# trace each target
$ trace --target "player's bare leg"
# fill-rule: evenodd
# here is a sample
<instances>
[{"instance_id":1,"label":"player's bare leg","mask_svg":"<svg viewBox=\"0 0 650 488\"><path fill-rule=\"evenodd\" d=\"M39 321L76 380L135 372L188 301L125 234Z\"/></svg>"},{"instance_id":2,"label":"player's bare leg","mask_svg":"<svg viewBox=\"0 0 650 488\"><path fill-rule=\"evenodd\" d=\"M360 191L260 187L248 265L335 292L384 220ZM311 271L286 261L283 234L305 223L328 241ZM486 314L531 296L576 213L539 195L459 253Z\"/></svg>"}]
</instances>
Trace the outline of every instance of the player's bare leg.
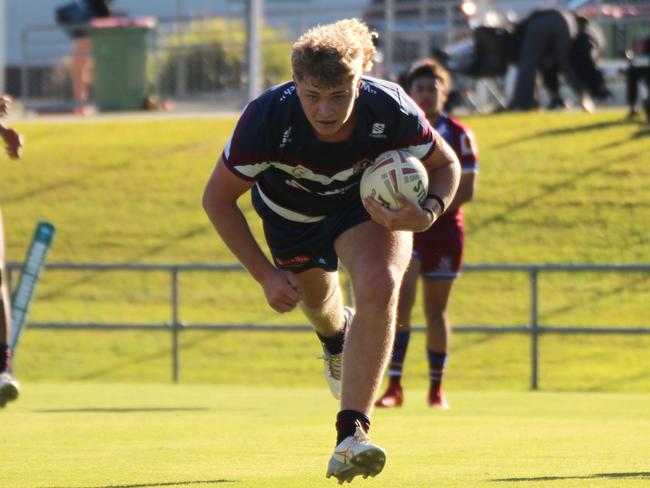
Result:
<instances>
[{"instance_id":1,"label":"player's bare leg","mask_svg":"<svg viewBox=\"0 0 650 488\"><path fill-rule=\"evenodd\" d=\"M367 436L374 399L380 384L389 355L394 331L400 284L410 257L413 236L409 233L391 232L372 221L368 221L347 231L339 237L335 244L336 251L351 277L354 292L356 312L345 342L343 364L341 410L337 416L337 446L328 466L327 476L335 476L340 482L351 481L356 475L374 476L382 470L387 456L382 449L372 444ZM358 243L370 243L365 246Z\"/></svg>"},{"instance_id":2,"label":"player's bare leg","mask_svg":"<svg viewBox=\"0 0 650 488\"><path fill-rule=\"evenodd\" d=\"M388 368L389 383L386 391L375 403L375 407L386 408L400 407L403 403L404 396L401 381L403 367L410 338L411 326L411 313L416 300L418 279L420 275L421 265L419 259L412 259L404 276L400 292L397 317L397 328L393 344L392 353Z\"/></svg>"},{"instance_id":3,"label":"player's bare leg","mask_svg":"<svg viewBox=\"0 0 650 488\"><path fill-rule=\"evenodd\" d=\"M327 272L319 268L315 268L296 274L303 297L300 305L307 318L314 327L323 347L324 373L332 394L336 399L340 398L342 361L346 319L343 306L343 300L338 280L338 272Z\"/></svg>"},{"instance_id":4,"label":"player's bare leg","mask_svg":"<svg viewBox=\"0 0 650 488\"><path fill-rule=\"evenodd\" d=\"M427 349L430 383L428 402L429 406L443 410L450 409L446 397L442 389L442 384L451 334L451 326L447 314L447 306L453 283L453 280L446 280L426 279L424 285L424 305L427 327Z\"/></svg>"},{"instance_id":5,"label":"player's bare leg","mask_svg":"<svg viewBox=\"0 0 650 488\"><path fill-rule=\"evenodd\" d=\"M18 383L11 374L10 369L10 360L11 356L9 327L11 318L11 313L8 288L5 270L4 243L4 237L2 217L0 212L0 408L5 406L8 401L14 400L18 397L19 391L19 387Z\"/></svg>"}]
</instances>

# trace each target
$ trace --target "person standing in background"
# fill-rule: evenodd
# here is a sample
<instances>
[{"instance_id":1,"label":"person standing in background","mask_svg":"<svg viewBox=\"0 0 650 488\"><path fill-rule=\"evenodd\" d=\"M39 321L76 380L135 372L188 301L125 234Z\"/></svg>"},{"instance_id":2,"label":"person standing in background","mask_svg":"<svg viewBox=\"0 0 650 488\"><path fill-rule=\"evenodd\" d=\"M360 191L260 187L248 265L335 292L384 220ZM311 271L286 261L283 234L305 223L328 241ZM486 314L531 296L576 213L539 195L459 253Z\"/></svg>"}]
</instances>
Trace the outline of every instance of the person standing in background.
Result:
<instances>
[{"instance_id":1,"label":"person standing in background","mask_svg":"<svg viewBox=\"0 0 650 488\"><path fill-rule=\"evenodd\" d=\"M429 406L445 410L450 408L442 388L442 381L447 360L451 328L447 313L447 307L453 283L461 269L464 240L463 221L461 206L473 199L478 164L476 144L472 132L458 121L450 117L443 111L451 86L449 73L441 64L432 59L426 59L414 65L406 77L406 90L424 112L428 120L453 149L460 160L462 171L458 191L446 212L426 231L414 234L413 256L402 283L398 308L397 328L391 360L388 367L389 385L387 391L376 402L375 406L388 408L401 406L404 398L401 382L403 365L410 337L411 314L415 301L418 276L424 277L424 295L423 299L427 331L426 347L429 366L430 385L428 399Z\"/></svg>"}]
</instances>

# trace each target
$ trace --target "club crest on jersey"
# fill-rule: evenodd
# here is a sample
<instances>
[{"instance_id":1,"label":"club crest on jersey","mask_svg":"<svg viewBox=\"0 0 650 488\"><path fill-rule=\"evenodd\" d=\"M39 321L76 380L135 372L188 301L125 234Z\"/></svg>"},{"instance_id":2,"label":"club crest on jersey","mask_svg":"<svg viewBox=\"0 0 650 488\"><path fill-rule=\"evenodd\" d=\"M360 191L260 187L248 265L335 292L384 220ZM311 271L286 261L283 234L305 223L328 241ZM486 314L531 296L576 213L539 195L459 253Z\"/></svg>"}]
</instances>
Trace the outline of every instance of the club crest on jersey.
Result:
<instances>
[{"instance_id":1,"label":"club crest on jersey","mask_svg":"<svg viewBox=\"0 0 650 488\"><path fill-rule=\"evenodd\" d=\"M352 168L353 174L355 174L362 173L365 169L366 168L372 164L372 160L371 160L367 158L353 163Z\"/></svg>"},{"instance_id":2,"label":"club crest on jersey","mask_svg":"<svg viewBox=\"0 0 650 488\"><path fill-rule=\"evenodd\" d=\"M385 128L386 124L384 123L374 123L372 127L372 131L371 132L370 137L377 138L385 138L386 136L384 132L385 132Z\"/></svg>"}]
</instances>

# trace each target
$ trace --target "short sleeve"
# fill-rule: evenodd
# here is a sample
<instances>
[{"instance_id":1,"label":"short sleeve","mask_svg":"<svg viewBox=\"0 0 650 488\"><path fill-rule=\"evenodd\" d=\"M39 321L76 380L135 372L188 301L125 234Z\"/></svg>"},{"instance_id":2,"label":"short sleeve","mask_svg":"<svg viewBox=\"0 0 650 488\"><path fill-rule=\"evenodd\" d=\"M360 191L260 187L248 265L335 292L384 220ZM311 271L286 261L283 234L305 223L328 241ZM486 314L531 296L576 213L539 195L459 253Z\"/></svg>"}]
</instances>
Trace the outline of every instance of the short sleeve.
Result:
<instances>
[{"instance_id":1,"label":"short sleeve","mask_svg":"<svg viewBox=\"0 0 650 488\"><path fill-rule=\"evenodd\" d=\"M257 105L256 101L251 101L244 109L234 130L223 151L222 158L227 167L239 177L251 181L256 180L261 173L270 166L269 148L265 118Z\"/></svg>"},{"instance_id":2,"label":"short sleeve","mask_svg":"<svg viewBox=\"0 0 650 488\"><path fill-rule=\"evenodd\" d=\"M396 137L397 146L407 149L410 153L422 160L427 159L430 154L435 150L437 134L427 119L424 113L417 105L404 91L400 89L400 111Z\"/></svg>"}]
</instances>

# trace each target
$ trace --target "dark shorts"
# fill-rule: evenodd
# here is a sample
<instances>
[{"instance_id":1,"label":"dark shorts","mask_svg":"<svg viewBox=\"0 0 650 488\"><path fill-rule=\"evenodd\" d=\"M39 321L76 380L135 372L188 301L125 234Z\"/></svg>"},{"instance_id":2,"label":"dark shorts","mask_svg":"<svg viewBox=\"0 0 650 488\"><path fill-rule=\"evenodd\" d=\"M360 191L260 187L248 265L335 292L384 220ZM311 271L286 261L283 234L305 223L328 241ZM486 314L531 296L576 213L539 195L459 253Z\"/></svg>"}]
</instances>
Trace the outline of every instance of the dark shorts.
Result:
<instances>
[{"instance_id":1,"label":"dark shorts","mask_svg":"<svg viewBox=\"0 0 650 488\"><path fill-rule=\"evenodd\" d=\"M296 222L282 217L269 208L262 200L257 190L253 187L252 194L252 203L259 216L262 218L265 237L277 268L298 272L313 268L321 268L329 272L338 270L338 257L334 248L334 242L345 231L370 219L369 215L361 203L350 207L338 213L329 215L317 222L309 223Z\"/></svg>"},{"instance_id":2,"label":"dark shorts","mask_svg":"<svg viewBox=\"0 0 650 488\"><path fill-rule=\"evenodd\" d=\"M421 261L421 274L426 278L432 279L451 280L456 279L461 271L464 242L464 233L462 221L450 216L437 221L428 231L414 234L414 242L413 257Z\"/></svg>"}]
</instances>

